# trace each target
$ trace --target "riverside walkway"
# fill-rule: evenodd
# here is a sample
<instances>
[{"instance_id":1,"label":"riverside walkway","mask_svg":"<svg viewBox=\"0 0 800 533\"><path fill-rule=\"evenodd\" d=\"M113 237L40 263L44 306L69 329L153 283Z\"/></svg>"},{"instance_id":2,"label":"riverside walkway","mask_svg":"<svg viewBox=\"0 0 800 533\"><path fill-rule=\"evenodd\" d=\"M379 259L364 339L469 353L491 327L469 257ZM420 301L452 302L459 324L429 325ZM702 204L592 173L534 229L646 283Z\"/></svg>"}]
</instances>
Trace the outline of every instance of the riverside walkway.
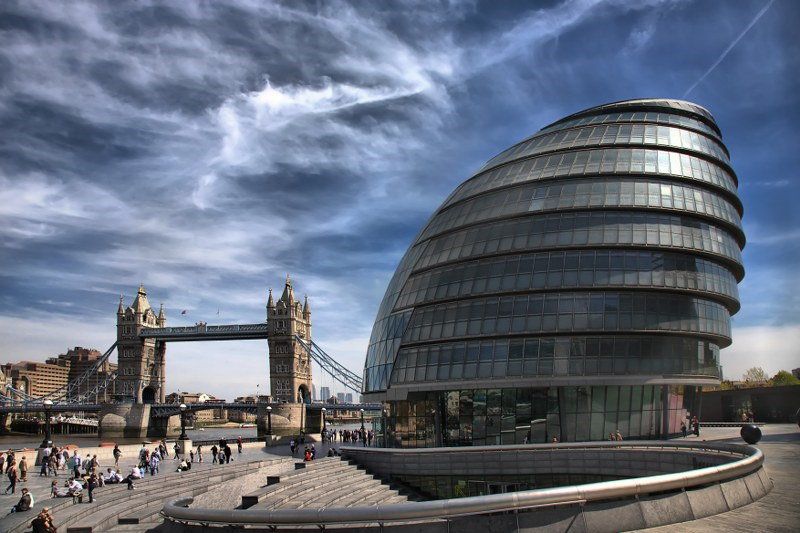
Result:
<instances>
[{"instance_id":1,"label":"riverside walkway","mask_svg":"<svg viewBox=\"0 0 800 533\"><path fill-rule=\"evenodd\" d=\"M795 424L769 424L761 427L763 438L757 445L765 454L765 470L774 483L774 489L758 501L728 512L697 520L644 530L650 533L705 533L723 531L727 533L782 532L800 532L800 491L797 484L800 479L800 428ZM701 437L692 437L687 440L728 441L742 443L738 428L708 428L701 430Z\"/></svg>"},{"instance_id":2,"label":"riverside walkway","mask_svg":"<svg viewBox=\"0 0 800 533\"><path fill-rule=\"evenodd\" d=\"M95 491L97 502L93 504L66 505L65 499L51 499L47 497L52 478L38 477L38 469L29 470L28 484L19 484L16 496L0 495L0 531L23 531L15 527L25 521L29 523L42 506L63 505L56 515L56 525L62 533L67 532L67 527L85 523L69 519L74 512L91 514L91 521L97 522L97 516L108 516L102 528L93 531L161 531L161 518L157 512L165 501L192 489L209 486L207 491L196 498L198 506L207 506L210 498L217 508L236 508L242 501L242 496L262 486L264 482L246 485L232 491L226 479L238 478L254 468L245 466L267 461L278 461L267 466L284 476L294 469L287 445L274 446L267 450L260 444L245 445L244 454L237 454L234 447L234 462L222 466L210 463L209 447L205 446L204 463L195 463L190 473L174 473L174 460L164 461L161 474L137 483L136 495L121 492L119 486L106 487ZM762 426L764 437L758 446L766 455L765 469L774 482L774 489L759 501L727 513L699 520L646 530L660 533L673 532L748 531L796 531L800 518L800 497L795 489L800 473L800 432L795 424ZM1 518L19 498L19 489L26 485L34 494L37 504L33 512ZM741 443L737 428L704 428L700 438L691 437L687 440L728 441ZM285 499L279 491L272 489L259 496L255 503L257 507L278 505L295 507L294 498ZM124 498L141 507L136 511L126 511L125 518L141 519L140 523L122 524L117 520L124 515L119 512L117 498ZM398 496L378 483L373 486L363 486L365 496L374 492L382 499ZM341 473L330 472L320 478L330 480L332 488L341 480L347 479L349 468L341 464ZM323 490L319 494L303 495L303 500L333 497L332 491ZM324 457L329 446L317 443L318 457ZM128 457L120 463L127 465L136 459ZM68 476L62 473L58 478L61 485ZM183 480L185 486L174 488ZM30 453L27 459L32 462L33 457ZM321 461L319 467L329 461Z\"/></svg>"}]
</instances>

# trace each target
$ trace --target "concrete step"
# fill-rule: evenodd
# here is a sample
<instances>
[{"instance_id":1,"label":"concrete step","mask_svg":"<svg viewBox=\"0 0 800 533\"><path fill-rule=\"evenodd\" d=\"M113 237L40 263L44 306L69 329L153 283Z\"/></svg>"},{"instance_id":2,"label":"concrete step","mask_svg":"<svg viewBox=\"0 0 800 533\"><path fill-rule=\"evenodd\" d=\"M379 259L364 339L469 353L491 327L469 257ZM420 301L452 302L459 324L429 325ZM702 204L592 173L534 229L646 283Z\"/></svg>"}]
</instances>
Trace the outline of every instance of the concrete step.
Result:
<instances>
[{"instance_id":1,"label":"concrete step","mask_svg":"<svg viewBox=\"0 0 800 533\"><path fill-rule=\"evenodd\" d=\"M356 488L347 480L352 480L352 477L348 476L343 478L339 478L329 483L315 487L310 495L307 491L299 496L274 506L273 508L290 508L295 509L316 507L321 506L320 500L327 501L338 495L342 495L351 494ZM374 487L381 487L380 482L371 479L363 480L358 479L354 481L359 488Z\"/></svg>"},{"instance_id":2,"label":"concrete step","mask_svg":"<svg viewBox=\"0 0 800 533\"><path fill-rule=\"evenodd\" d=\"M297 477L293 478L290 483L282 491L275 491L266 495L265 498L251 508L279 508L288 502L295 500L315 491L323 490L327 487L335 486L341 484L344 480L351 479L359 475L350 468L338 469L332 472L327 470L314 476L313 479Z\"/></svg>"},{"instance_id":3,"label":"concrete step","mask_svg":"<svg viewBox=\"0 0 800 533\"><path fill-rule=\"evenodd\" d=\"M330 475L345 471L352 468L348 463L341 461L336 458L326 458L305 464L309 466L293 471L281 475L279 483L262 487L242 496L242 508L250 508L256 505L269 496L283 492L297 483L302 483L309 479L317 479L319 476Z\"/></svg>"},{"instance_id":4,"label":"concrete step","mask_svg":"<svg viewBox=\"0 0 800 533\"><path fill-rule=\"evenodd\" d=\"M152 503L163 506L164 500L181 496L194 496L206 492L209 487L237 477L246 473L252 473L263 467L268 466L281 461L269 460L240 464L234 467L227 467L223 470L211 469L178 473L174 476L166 476L158 482L156 477L149 483L142 482L137 484L135 490L129 492L124 485L107 496L103 495L102 488L97 491L97 502L84 509L63 513L54 517L61 527L66 527L68 533L74 533L78 531L104 531L116 524L119 516L125 513L134 513Z\"/></svg>"},{"instance_id":5,"label":"concrete step","mask_svg":"<svg viewBox=\"0 0 800 533\"><path fill-rule=\"evenodd\" d=\"M384 491L388 488L383 485L376 485L362 489L358 489L349 493L342 494L337 498L330 501L328 503L325 507L353 507L358 505L358 503L375 493Z\"/></svg>"}]
</instances>

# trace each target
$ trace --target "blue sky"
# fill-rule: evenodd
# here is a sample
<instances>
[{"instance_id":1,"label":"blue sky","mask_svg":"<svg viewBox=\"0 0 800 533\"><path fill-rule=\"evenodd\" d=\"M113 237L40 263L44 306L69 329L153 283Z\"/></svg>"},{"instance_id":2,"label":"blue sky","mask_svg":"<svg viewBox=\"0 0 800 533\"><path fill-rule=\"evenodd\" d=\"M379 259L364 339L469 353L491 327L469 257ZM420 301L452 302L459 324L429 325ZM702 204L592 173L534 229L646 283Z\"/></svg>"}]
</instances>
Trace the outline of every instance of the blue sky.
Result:
<instances>
[{"instance_id":1,"label":"blue sky","mask_svg":"<svg viewBox=\"0 0 800 533\"><path fill-rule=\"evenodd\" d=\"M749 366L761 365L770 373L800 365L800 273L799 155L800 40L796 39L800 2L776 0L742 37L767 2L750 1L402 2L322 2L273 4L245 0L224 2L3 2L0 13L0 361L41 360L77 344L105 349L113 342L116 304L121 292L129 304L139 282L146 284L152 304L165 303L169 324L263 321L267 287L279 288L289 271L299 294L310 294L316 340L347 366L360 372L372 323L385 286L406 246L447 194L495 154L561 116L604 102L641 97L684 98L710 108L721 128L739 177L747 238L741 312L733 318L734 344L721 355L726 376L736 378ZM168 389L203 391L231 398L267 384L266 342L171 345L168 349Z\"/></svg>"}]
</instances>

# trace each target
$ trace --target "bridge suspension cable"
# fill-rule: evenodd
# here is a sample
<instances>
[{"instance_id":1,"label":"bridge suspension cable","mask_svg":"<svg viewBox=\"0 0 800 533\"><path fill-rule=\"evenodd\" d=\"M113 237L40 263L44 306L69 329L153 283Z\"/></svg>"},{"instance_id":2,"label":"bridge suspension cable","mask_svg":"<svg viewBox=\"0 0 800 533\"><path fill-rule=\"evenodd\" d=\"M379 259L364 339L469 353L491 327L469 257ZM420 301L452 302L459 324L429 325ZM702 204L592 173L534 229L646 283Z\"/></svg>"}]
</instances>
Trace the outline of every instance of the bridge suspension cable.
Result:
<instances>
[{"instance_id":1,"label":"bridge suspension cable","mask_svg":"<svg viewBox=\"0 0 800 533\"><path fill-rule=\"evenodd\" d=\"M309 341L295 335L296 340L300 343L314 361L327 373L334 379L348 389L360 394L362 390L362 378L339 363L328 354L318 345L313 340Z\"/></svg>"},{"instance_id":2,"label":"bridge suspension cable","mask_svg":"<svg viewBox=\"0 0 800 533\"><path fill-rule=\"evenodd\" d=\"M26 404L41 404L46 400L62 403L86 403L91 397L95 397L105 390L117 377L117 372L109 372L102 381L98 381L92 389L80 393L81 386L92 376L97 376L98 371L109 358L118 345L115 341L108 350L100 357L82 374L67 384L47 394L36 397L30 395L7 384L5 388L6 393L0 399L0 403L5 404L21 403Z\"/></svg>"}]
</instances>

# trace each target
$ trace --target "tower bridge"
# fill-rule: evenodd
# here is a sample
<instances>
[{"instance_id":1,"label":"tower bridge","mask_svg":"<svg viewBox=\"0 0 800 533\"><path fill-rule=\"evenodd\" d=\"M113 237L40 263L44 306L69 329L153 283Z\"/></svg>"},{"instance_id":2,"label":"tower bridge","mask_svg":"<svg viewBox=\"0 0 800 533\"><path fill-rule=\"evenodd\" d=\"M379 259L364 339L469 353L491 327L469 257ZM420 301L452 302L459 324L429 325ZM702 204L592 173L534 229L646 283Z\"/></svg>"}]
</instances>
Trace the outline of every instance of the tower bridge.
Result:
<instances>
[{"instance_id":1,"label":"tower bridge","mask_svg":"<svg viewBox=\"0 0 800 533\"><path fill-rule=\"evenodd\" d=\"M307 296L302 303L295 298L291 279L287 276L282 296L276 301L270 288L266 307L267 321L254 323L210 325L204 322L189 326L168 327L163 305L155 312L148 300L145 288L140 286L131 305L126 307L121 296L117 312L117 339L92 368L77 380L45 396L33 397L8 385L0 395L0 415L28 412L98 412L100 437L124 436L129 437L162 436L178 423L179 405L165 403L166 347L168 342L228 341L235 340L267 340L269 353L272 427L280 431L307 430L321 422L321 407L328 410L349 409L381 410L380 404L311 404L312 375L311 360L347 389L360 393L362 388L361 376L341 365L312 340L311 310ZM205 403L186 406L189 412L219 408L257 412L259 435L266 431L266 403L231 403L219 404ZM81 391L81 386L105 363L116 349L118 356L118 369L91 390ZM101 404L95 402L99 391L113 390L114 402Z\"/></svg>"}]
</instances>

